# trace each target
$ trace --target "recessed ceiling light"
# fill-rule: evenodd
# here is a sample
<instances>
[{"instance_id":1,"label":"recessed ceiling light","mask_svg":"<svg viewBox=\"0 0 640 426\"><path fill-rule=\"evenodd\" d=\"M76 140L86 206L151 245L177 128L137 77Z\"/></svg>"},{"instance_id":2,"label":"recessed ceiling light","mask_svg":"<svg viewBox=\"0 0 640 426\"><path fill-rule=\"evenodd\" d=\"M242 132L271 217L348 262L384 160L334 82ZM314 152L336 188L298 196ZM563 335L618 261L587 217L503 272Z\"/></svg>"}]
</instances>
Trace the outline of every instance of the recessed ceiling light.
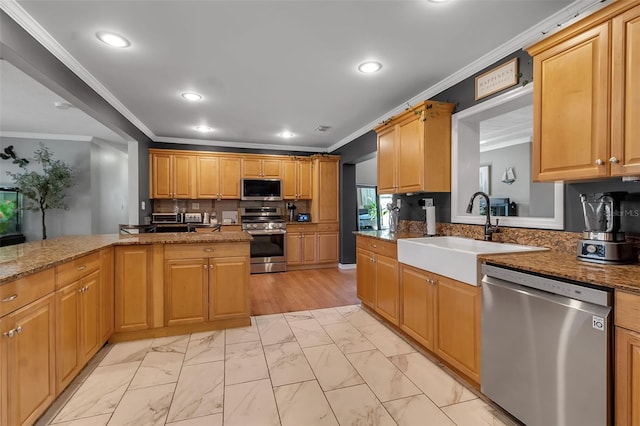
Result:
<instances>
[{"instance_id":1,"label":"recessed ceiling light","mask_svg":"<svg viewBox=\"0 0 640 426\"><path fill-rule=\"evenodd\" d=\"M62 101L55 101L54 103L54 107L61 110L67 110L74 107L71 103Z\"/></svg>"},{"instance_id":2,"label":"recessed ceiling light","mask_svg":"<svg viewBox=\"0 0 640 426\"><path fill-rule=\"evenodd\" d=\"M193 127L195 130L200 132L205 133L213 131L213 128L212 128L208 126L201 125Z\"/></svg>"},{"instance_id":3,"label":"recessed ceiling light","mask_svg":"<svg viewBox=\"0 0 640 426\"><path fill-rule=\"evenodd\" d=\"M373 61L369 61L363 63L358 66L358 70L361 72L366 73L373 73L378 71L382 68L382 64L378 62Z\"/></svg>"},{"instance_id":4,"label":"recessed ceiling light","mask_svg":"<svg viewBox=\"0 0 640 426\"><path fill-rule=\"evenodd\" d=\"M187 92L180 95L185 99L191 101L199 101L203 99L202 95L192 92Z\"/></svg>"},{"instance_id":5,"label":"recessed ceiling light","mask_svg":"<svg viewBox=\"0 0 640 426\"><path fill-rule=\"evenodd\" d=\"M101 31L96 33L96 37L104 43L114 47L123 48L129 47L131 44L127 39L117 34L105 31Z\"/></svg>"},{"instance_id":6,"label":"recessed ceiling light","mask_svg":"<svg viewBox=\"0 0 640 426\"><path fill-rule=\"evenodd\" d=\"M290 138L294 137L294 134L292 132L286 131L284 131L280 133L279 136L283 138Z\"/></svg>"}]
</instances>

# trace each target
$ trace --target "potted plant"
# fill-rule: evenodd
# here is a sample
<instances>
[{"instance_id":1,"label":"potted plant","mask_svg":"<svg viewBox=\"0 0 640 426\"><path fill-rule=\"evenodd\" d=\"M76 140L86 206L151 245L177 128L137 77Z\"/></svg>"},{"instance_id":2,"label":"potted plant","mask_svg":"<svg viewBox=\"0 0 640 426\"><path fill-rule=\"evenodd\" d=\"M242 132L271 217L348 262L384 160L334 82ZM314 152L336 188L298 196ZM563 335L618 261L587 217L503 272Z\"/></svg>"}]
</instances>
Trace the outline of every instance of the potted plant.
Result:
<instances>
[{"instance_id":1,"label":"potted plant","mask_svg":"<svg viewBox=\"0 0 640 426\"><path fill-rule=\"evenodd\" d=\"M73 174L70 166L60 160L54 160L51 152L41 141L40 148L34 152L35 162L41 165L42 173L27 170L28 161L22 162L17 165L25 171L19 173L7 172L13 179L16 185L22 191L24 203L24 210L41 211L42 235L43 240L47 238L45 217L47 209L68 208L64 202L65 191L73 185Z\"/></svg>"}]
</instances>

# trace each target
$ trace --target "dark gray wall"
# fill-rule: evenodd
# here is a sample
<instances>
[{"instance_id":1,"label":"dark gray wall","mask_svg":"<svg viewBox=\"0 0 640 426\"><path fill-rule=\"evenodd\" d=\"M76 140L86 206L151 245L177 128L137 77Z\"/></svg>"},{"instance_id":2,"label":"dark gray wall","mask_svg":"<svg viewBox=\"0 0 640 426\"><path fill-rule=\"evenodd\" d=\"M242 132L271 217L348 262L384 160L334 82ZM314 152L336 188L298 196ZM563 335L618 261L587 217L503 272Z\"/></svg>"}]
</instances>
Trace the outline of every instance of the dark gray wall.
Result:
<instances>
[{"instance_id":1,"label":"dark gray wall","mask_svg":"<svg viewBox=\"0 0 640 426\"><path fill-rule=\"evenodd\" d=\"M140 201L148 201L149 183L148 145L152 141L46 49L33 38L4 12L0 10L0 58L6 60L39 82L118 134L137 141L139 161L138 168L140 191ZM139 219L142 223L145 214L138 207Z\"/></svg>"}]
</instances>

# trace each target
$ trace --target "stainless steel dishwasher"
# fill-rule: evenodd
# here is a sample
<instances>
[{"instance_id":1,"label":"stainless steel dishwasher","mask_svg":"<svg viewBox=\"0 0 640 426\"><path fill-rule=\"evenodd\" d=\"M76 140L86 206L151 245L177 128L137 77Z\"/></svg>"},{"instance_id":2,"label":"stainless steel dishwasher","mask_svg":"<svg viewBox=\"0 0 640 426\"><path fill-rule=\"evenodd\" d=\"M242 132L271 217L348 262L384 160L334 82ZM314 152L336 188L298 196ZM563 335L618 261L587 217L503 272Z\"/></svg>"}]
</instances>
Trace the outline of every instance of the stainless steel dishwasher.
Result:
<instances>
[{"instance_id":1,"label":"stainless steel dishwasher","mask_svg":"<svg viewBox=\"0 0 640 426\"><path fill-rule=\"evenodd\" d=\"M528 426L571 425L607 425L612 423L612 404L610 383L612 367L612 290L582 285L491 265L483 265L482 295L481 392Z\"/></svg>"}]
</instances>

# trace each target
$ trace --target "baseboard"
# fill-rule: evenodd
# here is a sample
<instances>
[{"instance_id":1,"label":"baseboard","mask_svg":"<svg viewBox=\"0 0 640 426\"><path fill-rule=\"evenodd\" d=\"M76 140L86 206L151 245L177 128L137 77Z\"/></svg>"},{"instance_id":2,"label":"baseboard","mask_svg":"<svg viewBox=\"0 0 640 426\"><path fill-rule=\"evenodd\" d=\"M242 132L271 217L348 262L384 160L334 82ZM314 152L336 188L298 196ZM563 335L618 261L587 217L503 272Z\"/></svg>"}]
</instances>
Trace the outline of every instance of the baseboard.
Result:
<instances>
[{"instance_id":1,"label":"baseboard","mask_svg":"<svg viewBox=\"0 0 640 426\"><path fill-rule=\"evenodd\" d=\"M356 263L346 264L339 263L338 266L339 269L347 270L351 270L356 269Z\"/></svg>"}]
</instances>

